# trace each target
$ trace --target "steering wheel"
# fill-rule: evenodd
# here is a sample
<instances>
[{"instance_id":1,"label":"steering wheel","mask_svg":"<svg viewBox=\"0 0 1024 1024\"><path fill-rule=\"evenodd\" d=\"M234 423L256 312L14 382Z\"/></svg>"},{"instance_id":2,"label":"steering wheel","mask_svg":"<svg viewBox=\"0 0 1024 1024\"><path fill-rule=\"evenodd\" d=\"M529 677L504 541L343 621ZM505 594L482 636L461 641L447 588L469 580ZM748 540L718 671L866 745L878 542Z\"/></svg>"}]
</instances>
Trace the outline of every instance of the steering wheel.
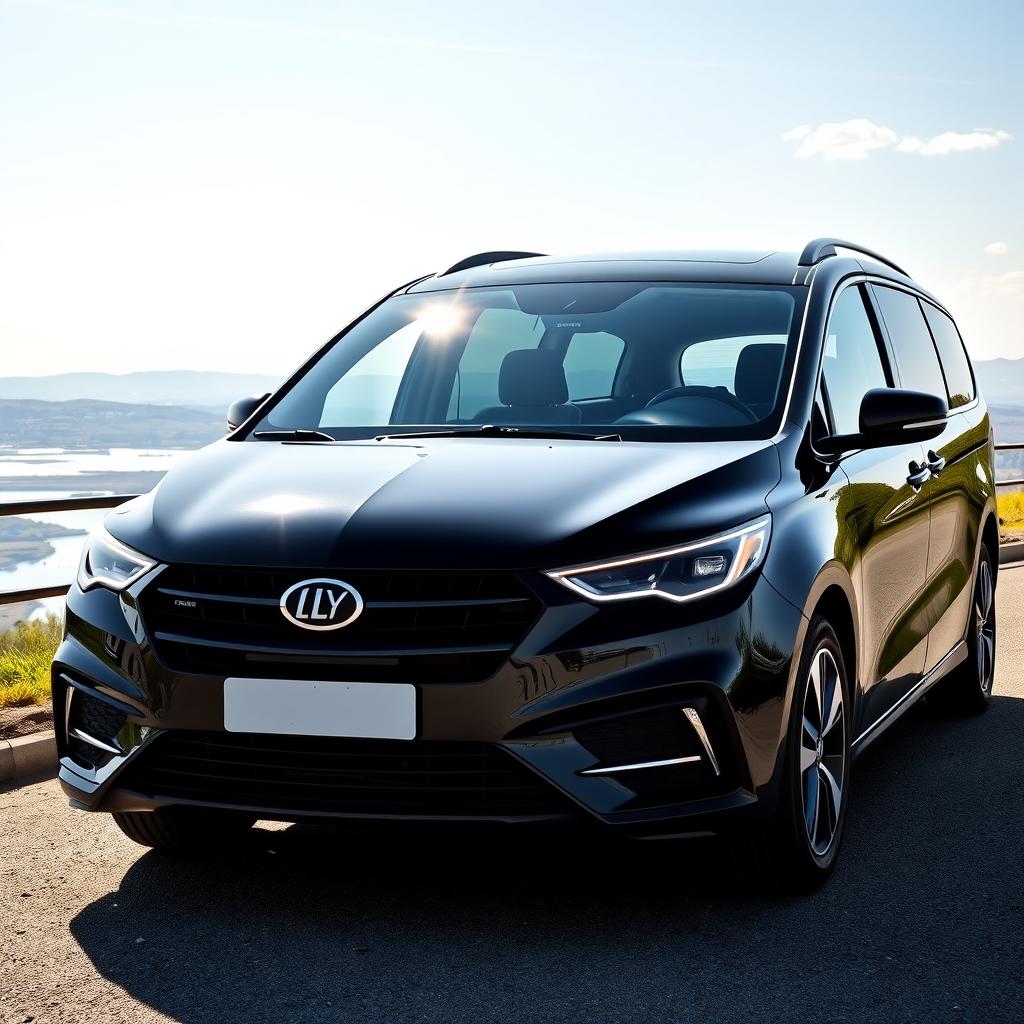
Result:
<instances>
[{"instance_id":1,"label":"steering wheel","mask_svg":"<svg viewBox=\"0 0 1024 1024\"><path fill-rule=\"evenodd\" d=\"M648 409L663 402L678 398L697 397L718 401L741 413L751 422L757 422L757 418L747 405L737 398L725 388L696 385L684 385L663 390L651 398L643 408Z\"/></svg>"}]
</instances>

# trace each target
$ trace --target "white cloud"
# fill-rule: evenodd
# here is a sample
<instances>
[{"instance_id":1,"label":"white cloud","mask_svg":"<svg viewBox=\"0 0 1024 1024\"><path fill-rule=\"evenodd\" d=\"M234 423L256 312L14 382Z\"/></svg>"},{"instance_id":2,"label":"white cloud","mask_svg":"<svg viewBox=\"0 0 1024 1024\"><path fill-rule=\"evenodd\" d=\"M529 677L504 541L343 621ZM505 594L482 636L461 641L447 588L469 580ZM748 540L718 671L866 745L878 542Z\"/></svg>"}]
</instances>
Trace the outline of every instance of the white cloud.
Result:
<instances>
[{"instance_id":1,"label":"white cloud","mask_svg":"<svg viewBox=\"0 0 1024 1024\"><path fill-rule=\"evenodd\" d=\"M992 242L984 247L983 252L990 255L1005 255L1009 250L1009 246L1003 242Z\"/></svg>"},{"instance_id":2,"label":"white cloud","mask_svg":"<svg viewBox=\"0 0 1024 1024\"><path fill-rule=\"evenodd\" d=\"M781 138L786 141L794 141L804 139L812 130L812 126L807 124L797 126L783 134Z\"/></svg>"},{"instance_id":3,"label":"white cloud","mask_svg":"<svg viewBox=\"0 0 1024 1024\"><path fill-rule=\"evenodd\" d=\"M913 136L905 136L896 148L898 152L918 154L924 156L943 156L957 153L993 149L1013 138L1007 131L988 129L977 129L969 133L945 132L926 140Z\"/></svg>"},{"instance_id":4,"label":"white cloud","mask_svg":"<svg viewBox=\"0 0 1024 1024\"><path fill-rule=\"evenodd\" d=\"M929 157L993 149L1013 139L1012 134L1000 129L976 129L968 133L948 131L926 139L911 135L900 137L895 131L864 118L856 118L841 122L828 122L815 126L804 124L795 127L781 135L781 139L800 143L794 153L794 158L803 159L818 156L828 160L864 160L873 150L893 148L898 152Z\"/></svg>"},{"instance_id":5,"label":"white cloud","mask_svg":"<svg viewBox=\"0 0 1024 1024\"><path fill-rule=\"evenodd\" d=\"M782 138L788 141L802 141L794 154L795 158L804 159L820 155L827 160L864 160L872 150L893 146L899 138L894 131L863 118L856 118L840 123L824 123L815 127L801 125L785 133Z\"/></svg>"}]
</instances>

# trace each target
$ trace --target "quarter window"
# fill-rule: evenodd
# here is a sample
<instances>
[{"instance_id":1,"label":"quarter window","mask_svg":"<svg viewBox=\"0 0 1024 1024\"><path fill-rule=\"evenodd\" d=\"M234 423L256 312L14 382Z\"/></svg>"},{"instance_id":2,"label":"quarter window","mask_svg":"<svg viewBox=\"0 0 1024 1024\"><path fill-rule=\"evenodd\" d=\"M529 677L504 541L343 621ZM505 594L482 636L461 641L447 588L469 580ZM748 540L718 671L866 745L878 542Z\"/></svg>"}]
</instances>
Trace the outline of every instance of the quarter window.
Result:
<instances>
[{"instance_id":1,"label":"quarter window","mask_svg":"<svg viewBox=\"0 0 1024 1024\"><path fill-rule=\"evenodd\" d=\"M894 350L902 385L906 388L947 398L946 384L933 341L917 298L910 293L886 287L872 286Z\"/></svg>"},{"instance_id":2,"label":"quarter window","mask_svg":"<svg viewBox=\"0 0 1024 1024\"><path fill-rule=\"evenodd\" d=\"M926 301L922 306L940 357L948 389L949 407L954 408L968 404L975 396L975 386L968 358L960 335L952 319Z\"/></svg>"},{"instance_id":3,"label":"quarter window","mask_svg":"<svg viewBox=\"0 0 1024 1024\"><path fill-rule=\"evenodd\" d=\"M856 434L860 430L859 416L862 399L868 390L890 386L879 348L878 339L865 305L864 296L860 287L849 287L841 292L833 308L826 337L823 359L823 374L835 432L839 434Z\"/></svg>"}]
</instances>

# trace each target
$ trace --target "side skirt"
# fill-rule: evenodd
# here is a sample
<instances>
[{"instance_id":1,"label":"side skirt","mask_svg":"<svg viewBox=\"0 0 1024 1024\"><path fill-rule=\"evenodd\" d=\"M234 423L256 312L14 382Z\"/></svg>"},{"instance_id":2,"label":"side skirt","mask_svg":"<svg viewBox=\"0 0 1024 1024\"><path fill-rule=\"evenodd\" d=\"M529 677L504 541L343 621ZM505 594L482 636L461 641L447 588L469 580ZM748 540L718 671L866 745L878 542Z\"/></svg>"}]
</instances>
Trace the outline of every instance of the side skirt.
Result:
<instances>
[{"instance_id":1,"label":"side skirt","mask_svg":"<svg viewBox=\"0 0 1024 1024\"><path fill-rule=\"evenodd\" d=\"M968 658L968 648L966 642L962 640L928 673L909 691L887 710L873 723L861 732L852 743L851 748L854 755L858 755L876 739L936 683Z\"/></svg>"}]
</instances>

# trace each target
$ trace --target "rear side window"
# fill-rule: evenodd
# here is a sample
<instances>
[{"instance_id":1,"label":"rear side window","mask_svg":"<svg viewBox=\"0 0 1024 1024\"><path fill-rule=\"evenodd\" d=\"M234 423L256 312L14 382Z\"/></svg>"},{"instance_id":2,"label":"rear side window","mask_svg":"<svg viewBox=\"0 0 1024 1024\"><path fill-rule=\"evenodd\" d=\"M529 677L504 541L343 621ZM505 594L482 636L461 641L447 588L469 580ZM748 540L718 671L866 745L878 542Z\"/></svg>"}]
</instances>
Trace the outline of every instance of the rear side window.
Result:
<instances>
[{"instance_id":1,"label":"rear side window","mask_svg":"<svg viewBox=\"0 0 1024 1024\"><path fill-rule=\"evenodd\" d=\"M625 346L621 338L606 332L578 333L571 338L565 354L564 365L570 401L611 397L615 377Z\"/></svg>"},{"instance_id":2,"label":"rear side window","mask_svg":"<svg viewBox=\"0 0 1024 1024\"><path fill-rule=\"evenodd\" d=\"M850 434L859 432L859 417L861 401L868 390L890 386L880 352L876 333L866 308L860 287L849 287L841 292L833 307L825 341L822 370L835 433Z\"/></svg>"},{"instance_id":3,"label":"rear side window","mask_svg":"<svg viewBox=\"0 0 1024 1024\"><path fill-rule=\"evenodd\" d=\"M951 409L968 404L975 396L975 386L969 362L962 340L954 323L947 315L929 303L923 302L922 306L939 354L948 389L949 405Z\"/></svg>"},{"instance_id":4,"label":"rear side window","mask_svg":"<svg viewBox=\"0 0 1024 1024\"><path fill-rule=\"evenodd\" d=\"M873 292L877 300L894 350L902 384L906 388L947 398L946 385L932 338L917 298L909 293L890 288L872 285Z\"/></svg>"}]
</instances>

